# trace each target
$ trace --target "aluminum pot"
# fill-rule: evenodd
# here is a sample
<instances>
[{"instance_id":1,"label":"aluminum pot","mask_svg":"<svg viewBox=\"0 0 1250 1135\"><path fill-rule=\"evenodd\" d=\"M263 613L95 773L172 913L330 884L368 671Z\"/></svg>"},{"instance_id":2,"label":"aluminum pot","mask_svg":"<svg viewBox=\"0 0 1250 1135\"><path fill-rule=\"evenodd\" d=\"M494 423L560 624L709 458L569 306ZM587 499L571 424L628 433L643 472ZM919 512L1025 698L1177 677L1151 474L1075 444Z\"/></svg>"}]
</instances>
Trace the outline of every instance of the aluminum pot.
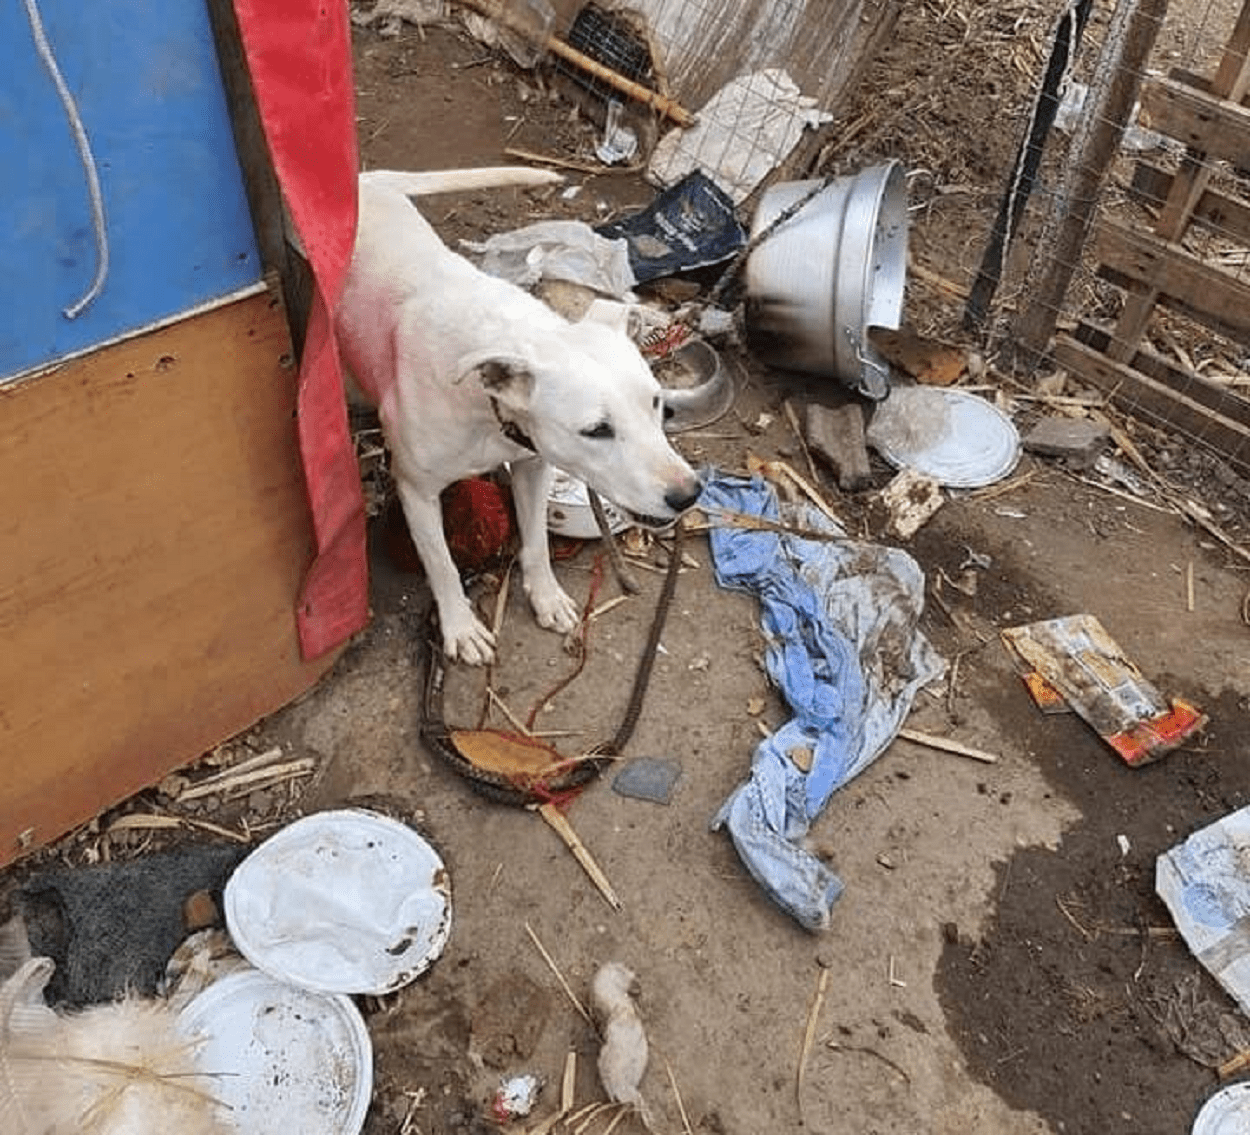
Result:
<instances>
[{"instance_id":1,"label":"aluminum pot","mask_svg":"<svg viewBox=\"0 0 1250 1135\"><path fill-rule=\"evenodd\" d=\"M764 363L782 369L835 378L866 396L879 401L888 393L889 366L868 338L868 327L898 328L901 319L907 264L907 199L905 174L899 162L889 162L831 182L753 251L745 266L747 341L752 350ZM779 182L763 193L751 228L754 238L784 211L820 185L820 181Z\"/></svg>"}]
</instances>

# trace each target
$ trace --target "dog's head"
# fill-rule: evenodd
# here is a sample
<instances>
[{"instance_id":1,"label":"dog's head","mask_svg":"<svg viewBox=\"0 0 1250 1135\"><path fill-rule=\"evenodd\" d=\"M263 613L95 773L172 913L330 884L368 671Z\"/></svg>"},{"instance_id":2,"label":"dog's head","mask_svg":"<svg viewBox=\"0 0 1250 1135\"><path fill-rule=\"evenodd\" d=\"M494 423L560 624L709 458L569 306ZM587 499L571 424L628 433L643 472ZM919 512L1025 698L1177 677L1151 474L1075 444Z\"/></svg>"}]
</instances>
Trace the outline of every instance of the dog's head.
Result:
<instances>
[{"instance_id":1,"label":"dog's head","mask_svg":"<svg viewBox=\"0 0 1250 1135\"><path fill-rule=\"evenodd\" d=\"M527 345L524 354L500 356L473 362L500 418L526 436L544 459L582 481L630 515L639 524L663 528L695 503L702 486L697 474L673 448L664 432L664 392L631 340L620 329L589 318L568 327L559 337L546 336Z\"/></svg>"}]
</instances>

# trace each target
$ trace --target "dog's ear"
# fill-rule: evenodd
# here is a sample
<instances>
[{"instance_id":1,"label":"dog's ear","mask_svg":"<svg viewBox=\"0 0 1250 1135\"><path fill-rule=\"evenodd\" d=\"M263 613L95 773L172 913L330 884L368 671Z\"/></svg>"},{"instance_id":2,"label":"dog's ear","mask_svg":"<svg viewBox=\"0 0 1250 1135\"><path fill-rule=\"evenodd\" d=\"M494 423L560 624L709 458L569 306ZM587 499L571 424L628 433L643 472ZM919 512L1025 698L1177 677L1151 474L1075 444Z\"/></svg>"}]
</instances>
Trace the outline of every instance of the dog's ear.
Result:
<instances>
[{"instance_id":1,"label":"dog's ear","mask_svg":"<svg viewBox=\"0 0 1250 1135\"><path fill-rule=\"evenodd\" d=\"M529 387L533 380L533 373L526 364L514 359L493 358L480 363L477 368L480 374L483 386L490 392L498 394L513 392L519 387Z\"/></svg>"},{"instance_id":2,"label":"dog's ear","mask_svg":"<svg viewBox=\"0 0 1250 1135\"><path fill-rule=\"evenodd\" d=\"M461 359L457 365L457 384L471 374L476 373L484 389L501 404L515 412L523 411L528 407L533 390L535 379L532 367L525 359L517 355L504 355L486 352L476 352Z\"/></svg>"}]
</instances>

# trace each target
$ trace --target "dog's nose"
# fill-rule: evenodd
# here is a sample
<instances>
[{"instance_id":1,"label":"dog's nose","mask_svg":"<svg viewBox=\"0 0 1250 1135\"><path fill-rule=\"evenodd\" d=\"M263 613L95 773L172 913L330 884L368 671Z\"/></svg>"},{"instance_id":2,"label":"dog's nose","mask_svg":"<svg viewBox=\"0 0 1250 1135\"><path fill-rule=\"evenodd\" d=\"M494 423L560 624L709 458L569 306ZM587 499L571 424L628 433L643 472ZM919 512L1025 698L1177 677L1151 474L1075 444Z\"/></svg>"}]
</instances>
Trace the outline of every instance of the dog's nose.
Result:
<instances>
[{"instance_id":1,"label":"dog's nose","mask_svg":"<svg viewBox=\"0 0 1250 1135\"><path fill-rule=\"evenodd\" d=\"M669 489L664 496L665 503L673 512L679 514L684 512L694 505L698 499L702 489L701 483L697 479L690 485L685 487Z\"/></svg>"}]
</instances>

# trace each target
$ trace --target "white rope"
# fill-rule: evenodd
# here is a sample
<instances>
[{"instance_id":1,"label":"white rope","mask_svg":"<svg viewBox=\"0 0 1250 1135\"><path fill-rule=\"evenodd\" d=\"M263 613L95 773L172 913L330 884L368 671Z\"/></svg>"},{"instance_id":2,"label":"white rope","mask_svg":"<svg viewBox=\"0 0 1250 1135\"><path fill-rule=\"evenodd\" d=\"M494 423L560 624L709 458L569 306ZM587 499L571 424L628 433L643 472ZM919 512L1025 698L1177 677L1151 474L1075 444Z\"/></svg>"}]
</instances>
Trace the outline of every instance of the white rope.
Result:
<instances>
[{"instance_id":1,"label":"white rope","mask_svg":"<svg viewBox=\"0 0 1250 1135\"><path fill-rule=\"evenodd\" d=\"M96 299L102 290L109 270L109 246L103 199L95 161L85 127L81 119L76 103L61 73L46 34L36 0L24 0L26 10L37 51L57 90L71 127L85 172L90 198L97 253L97 266L94 279L88 291L77 301L64 309L63 313L67 319L75 319Z\"/></svg>"}]
</instances>

